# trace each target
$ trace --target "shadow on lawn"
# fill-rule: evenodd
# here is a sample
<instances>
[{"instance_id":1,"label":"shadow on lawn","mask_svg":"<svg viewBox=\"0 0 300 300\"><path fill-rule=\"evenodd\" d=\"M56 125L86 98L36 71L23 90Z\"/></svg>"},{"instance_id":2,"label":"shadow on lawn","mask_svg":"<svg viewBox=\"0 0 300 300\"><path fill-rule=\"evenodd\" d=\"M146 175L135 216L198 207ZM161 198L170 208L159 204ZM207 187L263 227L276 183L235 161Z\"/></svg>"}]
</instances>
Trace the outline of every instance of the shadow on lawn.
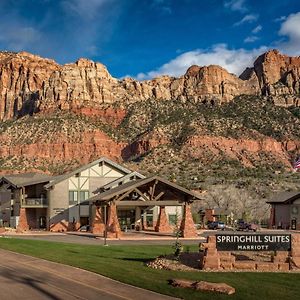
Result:
<instances>
[{"instance_id":1,"label":"shadow on lawn","mask_svg":"<svg viewBox=\"0 0 300 300\"><path fill-rule=\"evenodd\" d=\"M156 258L119 258L119 259L127 261L134 261L146 263Z\"/></svg>"}]
</instances>

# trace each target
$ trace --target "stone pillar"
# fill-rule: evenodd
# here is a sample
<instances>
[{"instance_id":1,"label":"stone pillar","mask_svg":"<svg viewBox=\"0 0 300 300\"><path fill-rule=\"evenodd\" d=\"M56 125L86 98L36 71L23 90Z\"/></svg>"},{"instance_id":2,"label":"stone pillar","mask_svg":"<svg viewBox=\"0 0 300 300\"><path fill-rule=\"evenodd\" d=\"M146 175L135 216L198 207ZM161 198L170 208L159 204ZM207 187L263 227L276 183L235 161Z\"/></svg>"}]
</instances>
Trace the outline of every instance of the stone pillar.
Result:
<instances>
[{"instance_id":1,"label":"stone pillar","mask_svg":"<svg viewBox=\"0 0 300 300\"><path fill-rule=\"evenodd\" d=\"M95 216L93 220L92 221L92 233L97 234L103 234L105 229L105 225L103 215L103 211L102 207L98 206L95 206Z\"/></svg>"},{"instance_id":2,"label":"stone pillar","mask_svg":"<svg viewBox=\"0 0 300 300\"><path fill-rule=\"evenodd\" d=\"M212 209L206 209L205 212L205 221L207 222L211 222L215 221L215 218L213 216L214 210Z\"/></svg>"},{"instance_id":3,"label":"stone pillar","mask_svg":"<svg viewBox=\"0 0 300 300\"><path fill-rule=\"evenodd\" d=\"M116 205L113 201L108 208L108 212L107 229L107 237L112 238L119 238L121 235L121 231L119 223L117 216L117 210Z\"/></svg>"},{"instance_id":4,"label":"stone pillar","mask_svg":"<svg viewBox=\"0 0 300 300\"><path fill-rule=\"evenodd\" d=\"M216 248L216 240L215 236L210 236L208 237L207 238L207 242L202 244L203 248L204 246L204 251L202 259L200 261L200 268L204 270L216 270L220 269L221 264L220 263L220 257Z\"/></svg>"},{"instance_id":5,"label":"stone pillar","mask_svg":"<svg viewBox=\"0 0 300 300\"><path fill-rule=\"evenodd\" d=\"M180 231L181 231L183 237L186 238L197 237L197 233L194 222L192 216L191 209L191 205L188 203L187 202L184 206L184 211L180 227Z\"/></svg>"},{"instance_id":6,"label":"stone pillar","mask_svg":"<svg viewBox=\"0 0 300 300\"><path fill-rule=\"evenodd\" d=\"M298 233L293 233L292 236L291 244L290 261L290 269L294 269L299 270L300 268L300 234Z\"/></svg>"},{"instance_id":7,"label":"stone pillar","mask_svg":"<svg viewBox=\"0 0 300 300\"><path fill-rule=\"evenodd\" d=\"M169 224L167 216L165 211L165 207L164 206L160 206L160 211L157 222L155 227L155 231L157 232L168 233L172 232L172 230Z\"/></svg>"},{"instance_id":8,"label":"stone pillar","mask_svg":"<svg viewBox=\"0 0 300 300\"><path fill-rule=\"evenodd\" d=\"M26 208L20 208L19 223L18 221L17 231L23 232L21 231L29 230L29 226L27 216Z\"/></svg>"}]
</instances>

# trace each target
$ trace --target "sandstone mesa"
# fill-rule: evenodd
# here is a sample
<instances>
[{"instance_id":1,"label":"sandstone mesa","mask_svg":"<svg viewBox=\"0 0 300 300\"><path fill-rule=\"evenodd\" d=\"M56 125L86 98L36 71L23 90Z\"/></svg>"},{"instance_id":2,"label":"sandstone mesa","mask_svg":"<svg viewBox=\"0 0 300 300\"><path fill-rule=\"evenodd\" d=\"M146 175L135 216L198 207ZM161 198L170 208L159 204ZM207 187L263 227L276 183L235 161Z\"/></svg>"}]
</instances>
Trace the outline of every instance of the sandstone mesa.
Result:
<instances>
[{"instance_id":1,"label":"sandstone mesa","mask_svg":"<svg viewBox=\"0 0 300 300\"><path fill-rule=\"evenodd\" d=\"M253 67L246 69L239 77L228 72L224 68L215 65L205 66L191 66L184 75L178 78L163 76L155 78L151 80L139 81L129 78L120 80L112 77L104 65L82 58L74 63L59 65L55 61L47 59L25 52L14 53L10 52L0 52L0 120L6 120L16 117L39 112L46 113L58 110L68 110L79 112L97 114L102 104L111 104L117 102L128 103L150 99L165 100L191 101L197 103L210 101L221 104L231 101L234 97L242 94L267 96L280 106L299 106L300 80L300 57L290 57L282 54L275 50L270 50L257 58Z\"/></svg>"}]
</instances>

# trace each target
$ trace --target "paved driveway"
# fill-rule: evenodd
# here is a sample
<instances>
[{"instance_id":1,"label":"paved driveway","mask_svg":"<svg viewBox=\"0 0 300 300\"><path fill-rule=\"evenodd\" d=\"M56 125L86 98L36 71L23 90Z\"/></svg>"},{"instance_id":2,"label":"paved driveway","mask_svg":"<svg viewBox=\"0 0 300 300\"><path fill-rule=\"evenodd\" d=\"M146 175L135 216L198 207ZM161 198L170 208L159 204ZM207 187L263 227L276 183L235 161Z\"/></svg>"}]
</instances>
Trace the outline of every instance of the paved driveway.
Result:
<instances>
[{"instance_id":1,"label":"paved driveway","mask_svg":"<svg viewBox=\"0 0 300 300\"><path fill-rule=\"evenodd\" d=\"M150 300L154 299L161 300L175 299L173 298L121 283L93 273L79 269L23 255L0 249L0 299L15 300L40 300L44 299L57 300L65 300L82 299L89 300L98 299L105 300L136 299Z\"/></svg>"},{"instance_id":2,"label":"paved driveway","mask_svg":"<svg viewBox=\"0 0 300 300\"><path fill-rule=\"evenodd\" d=\"M104 238L96 238L92 235L88 234L87 235L74 233L66 234L50 234L34 234L6 235L7 237L24 239L37 240L42 240L55 242L74 243L88 245L104 245ZM130 239L126 239L125 235L121 240L113 239L108 239L107 242L108 245L172 245L175 241L175 237L157 237L141 236L136 238ZM199 238L195 239L181 239L181 242L186 245L190 245L199 244L199 242L203 242L205 239L199 236Z\"/></svg>"}]
</instances>

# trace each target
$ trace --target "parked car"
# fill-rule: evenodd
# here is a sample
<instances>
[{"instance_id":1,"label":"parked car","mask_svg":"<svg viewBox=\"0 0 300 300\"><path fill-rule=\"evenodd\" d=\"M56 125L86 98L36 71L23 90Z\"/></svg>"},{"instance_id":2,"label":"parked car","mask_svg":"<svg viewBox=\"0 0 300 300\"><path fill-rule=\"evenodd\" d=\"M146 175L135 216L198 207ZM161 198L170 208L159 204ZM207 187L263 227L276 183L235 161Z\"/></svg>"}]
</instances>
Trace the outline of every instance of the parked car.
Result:
<instances>
[{"instance_id":1,"label":"parked car","mask_svg":"<svg viewBox=\"0 0 300 300\"><path fill-rule=\"evenodd\" d=\"M225 223L223 223L225 222L216 221L208 223L208 229L212 229L214 230L219 229L224 230L225 228Z\"/></svg>"},{"instance_id":2,"label":"parked car","mask_svg":"<svg viewBox=\"0 0 300 300\"><path fill-rule=\"evenodd\" d=\"M88 225L84 225L80 227L79 230L80 231L84 232L88 232L90 228L90 226Z\"/></svg>"},{"instance_id":3,"label":"parked car","mask_svg":"<svg viewBox=\"0 0 300 300\"><path fill-rule=\"evenodd\" d=\"M242 220L239 220L237 227L237 230L240 231L251 231L256 232L258 228L258 225L254 223L249 223Z\"/></svg>"}]
</instances>

